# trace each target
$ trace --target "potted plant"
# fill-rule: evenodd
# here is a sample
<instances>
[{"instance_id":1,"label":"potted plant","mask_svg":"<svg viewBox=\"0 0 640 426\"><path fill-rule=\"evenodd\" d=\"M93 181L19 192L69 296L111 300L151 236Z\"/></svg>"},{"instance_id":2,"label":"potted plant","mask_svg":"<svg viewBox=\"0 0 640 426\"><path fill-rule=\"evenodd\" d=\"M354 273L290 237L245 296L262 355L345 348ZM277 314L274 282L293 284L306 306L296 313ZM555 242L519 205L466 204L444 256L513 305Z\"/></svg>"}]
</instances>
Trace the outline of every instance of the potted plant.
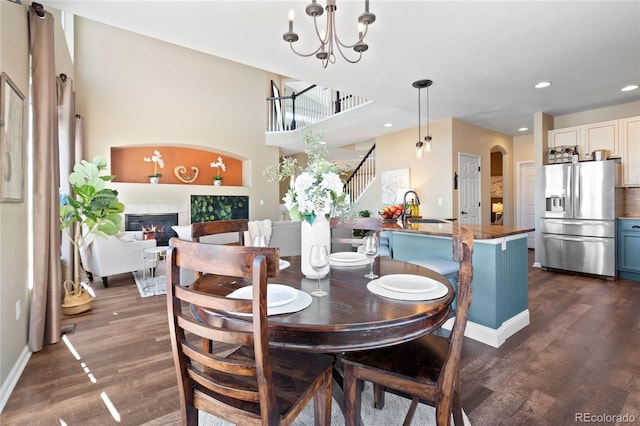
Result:
<instances>
[{"instance_id":1,"label":"potted plant","mask_svg":"<svg viewBox=\"0 0 640 426\"><path fill-rule=\"evenodd\" d=\"M213 184L216 186L220 186L222 183L223 178L220 174L220 169L222 169L222 171L226 171L226 166L221 157L219 156L217 162L212 162L211 161L210 166L217 169L217 174L213 176Z\"/></svg>"},{"instance_id":2,"label":"potted plant","mask_svg":"<svg viewBox=\"0 0 640 426\"><path fill-rule=\"evenodd\" d=\"M159 179L163 174L157 172L157 167L164 168L164 162L160 153L158 150L155 150L153 155L150 157L145 157L143 158L145 162L154 162L154 175L148 175L149 179L150 179L150 183L155 184L159 184Z\"/></svg>"},{"instance_id":3,"label":"potted plant","mask_svg":"<svg viewBox=\"0 0 640 426\"><path fill-rule=\"evenodd\" d=\"M111 181L114 177L110 175L99 176L101 172L107 168L107 163L103 158L96 156L91 163L84 160L80 163L75 164L73 171L69 176L69 181L75 198L67 194L60 194L60 227L65 233L73 245L74 250L73 271L73 281L68 280L63 283L65 295L62 307L65 314L70 315L90 310L93 304L93 296L87 292L88 286L80 281L80 248L97 236L104 238L118 234L122 220L121 214L124 210L124 206L118 199L116 190L105 188L105 182Z\"/></svg>"}]
</instances>

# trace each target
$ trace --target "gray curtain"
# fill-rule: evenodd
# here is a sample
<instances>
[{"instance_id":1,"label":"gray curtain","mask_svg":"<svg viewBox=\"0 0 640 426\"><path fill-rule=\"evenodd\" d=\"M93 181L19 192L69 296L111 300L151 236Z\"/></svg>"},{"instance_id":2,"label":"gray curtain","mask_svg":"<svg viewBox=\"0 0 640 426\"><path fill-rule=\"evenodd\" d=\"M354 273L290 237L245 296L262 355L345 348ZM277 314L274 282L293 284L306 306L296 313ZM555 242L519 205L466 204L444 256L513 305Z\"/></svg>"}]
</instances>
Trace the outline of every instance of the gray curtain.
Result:
<instances>
[{"instance_id":1,"label":"gray curtain","mask_svg":"<svg viewBox=\"0 0 640 426\"><path fill-rule=\"evenodd\" d=\"M35 2L29 8L30 51L32 58L31 77L32 81L33 133L33 179L34 185L33 206L35 238L33 254L34 264L28 343L30 350L34 352L41 350L44 344L59 342L61 331L61 286L62 278L60 256L60 247L61 235L59 227L59 173L57 101L54 50L53 16Z\"/></svg>"},{"instance_id":2,"label":"gray curtain","mask_svg":"<svg viewBox=\"0 0 640 426\"><path fill-rule=\"evenodd\" d=\"M76 128L75 101L75 94L73 88L73 82L65 74L61 74L57 79L58 97L58 125L60 177L60 191L67 194L71 194L71 188L68 177L73 169L74 164L78 161L75 156L76 152L75 146L77 139L75 134ZM61 242L62 280L73 280L73 246L68 238L63 237Z\"/></svg>"}]
</instances>

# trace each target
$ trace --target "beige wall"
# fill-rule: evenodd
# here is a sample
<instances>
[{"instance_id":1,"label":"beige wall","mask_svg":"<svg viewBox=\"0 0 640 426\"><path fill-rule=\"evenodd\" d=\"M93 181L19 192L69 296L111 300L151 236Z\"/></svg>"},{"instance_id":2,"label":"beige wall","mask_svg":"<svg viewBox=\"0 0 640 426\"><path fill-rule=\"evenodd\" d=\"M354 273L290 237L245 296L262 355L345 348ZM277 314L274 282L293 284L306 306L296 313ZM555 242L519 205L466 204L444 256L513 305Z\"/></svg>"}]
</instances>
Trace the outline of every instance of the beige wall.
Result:
<instances>
[{"instance_id":1,"label":"beige wall","mask_svg":"<svg viewBox=\"0 0 640 426\"><path fill-rule=\"evenodd\" d=\"M0 409L2 405L3 398L7 397L14 380L17 380L17 364L20 357L25 355L27 340L28 309L29 305L28 264L29 260L28 215L29 205L27 197L27 148L25 145L23 168L25 181L24 192L24 203L0 203L0 233L4 242L0 245L0 379L2 385L0 389ZM6 72L25 97L28 96L28 27L26 10L24 6L4 1L0 3L0 70ZM16 303L19 303L22 310L20 318L16 320Z\"/></svg>"},{"instance_id":2,"label":"beige wall","mask_svg":"<svg viewBox=\"0 0 640 426\"><path fill-rule=\"evenodd\" d=\"M513 138L513 155L514 165L516 165L520 162L525 162L534 161L534 138L532 133L527 135L517 136Z\"/></svg>"},{"instance_id":3,"label":"beige wall","mask_svg":"<svg viewBox=\"0 0 640 426\"><path fill-rule=\"evenodd\" d=\"M248 195L250 199L250 219L278 219L278 185L263 180L262 173L267 166L278 163L279 148L265 146L266 111L272 75L260 70L77 17L75 21L75 36L77 110L85 119L85 156L88 160L97 154L109 159L111 146L178 145L216 150L245 161L242 187L203 185L183 185L115 184L125 205L142 204L176 204L188 206L190 195ZM139 173L147 175L142 157ZM188 223L188 218L181 218L181 223ZM174 173L164 169L162 173Z\"/></svg>"},{"instance_id":4,"label":"beige wall","mask_svg":"<svg viewBox=\"0 0 640 426\"><path fill-rule=\"evenodd\" d=\"M491 223L490 178L491 152L492 148L499 148L503 153L503 160L504 224L510 226L515 223L514 196L514 186L513 137L476 126L459 120L453 119L453 151L452 162L454 171L458 171L458 154L463 153L481 156L481 204L482 208L481 223L486 225ZM458 207L457 192L453 202L454 212L457 212Z\"/></svg>"},{"instance_id":5,"label":"beige wall","mask_svg":"<svg viewBox=\"0 0 640 426\"><path fill-rule=\"evenodd\" d=\"M381 197L380 176L382 171L409 168L411 186L418 194L421 202L420 213L422 217L452 217L452 190L453 180L451 168L451 119L430 123L430 129L433 140L431 152L425 152L423 159L416 159L415 147L418 137L416 128L401 131L376 138L376 178L358 205L359 209L368 209L372 212L377 212L381 205ZM426 126L422 127L421 133L426 136ZM442 204L438 205L438 199L442 199Z\"/></svg>"}]
</instances>

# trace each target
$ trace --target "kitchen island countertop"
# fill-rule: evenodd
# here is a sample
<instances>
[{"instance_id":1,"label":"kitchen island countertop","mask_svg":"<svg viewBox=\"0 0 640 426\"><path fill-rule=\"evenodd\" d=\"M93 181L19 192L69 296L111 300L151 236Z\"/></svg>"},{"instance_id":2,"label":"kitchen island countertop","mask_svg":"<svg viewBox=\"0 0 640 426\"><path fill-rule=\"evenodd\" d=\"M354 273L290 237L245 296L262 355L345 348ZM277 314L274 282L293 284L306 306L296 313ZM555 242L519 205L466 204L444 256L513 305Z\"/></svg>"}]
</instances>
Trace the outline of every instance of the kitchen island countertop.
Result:
<instances>
[{"instance_id":1,"label":"kitchen island countertop","mask_svg":"<svg viewBox=\"0 0 640 426\"><path fill-rule=\"evenodd\" d=\"M532 228L524 228L496 225L462 225L456 222L434 223L416 223L396 221L397 222L385 222L382 229L390 231L413 233L427 235L451 237L459 233L460 228L465 228L473 231L474 236L474 240L483 240L501 238L508 236L532 232L536 229Z\"/></svg>"}]
</instances>

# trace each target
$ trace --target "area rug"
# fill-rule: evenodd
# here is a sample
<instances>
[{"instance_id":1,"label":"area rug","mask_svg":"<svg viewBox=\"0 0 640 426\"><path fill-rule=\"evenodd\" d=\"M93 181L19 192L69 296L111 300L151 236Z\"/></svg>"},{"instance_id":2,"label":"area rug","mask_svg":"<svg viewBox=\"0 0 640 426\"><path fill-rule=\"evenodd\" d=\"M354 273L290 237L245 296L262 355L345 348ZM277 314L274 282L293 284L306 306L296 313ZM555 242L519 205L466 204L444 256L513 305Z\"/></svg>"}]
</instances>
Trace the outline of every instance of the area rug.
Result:
<instances>
[{"instance_id":1,"label":"area rug","mask_svg":"<svg viewBox=\"0 0 640 426\"><path fill-rule=\"evenodd\" d=\"M140 295L142 298L147 297L166 294L166 282L164 265L160 264L156 271L155 278L152 278L148 272L146 275L146 283L143 277L143 271L136 271L132 272L134 278Z\"/></svg>"},{"instance_id":2,"label":"area rug","mask_svg":"<svg viewBox=\"0 0 640 426\"><path fill-rule=\"evenodd\" d=\"M362 405L361 410L363 426L386 426L401 425L403 421L411 401L407 399L388 393L385 395L385 405L383 410L378 410L373 407L372 387L371 383L366 383L365 389L362 394ZM435 425L435 408L423 404L419 404L411 424L416 426ZM312 401L302 412L298 418L293 422L293 426L311 426L314 424L313 417L313 405ZM199 426L232 426L232 423L224 421L204 412L200 412L199 419ZM331 426L344 426L345 422L344 417L334 400L332 407ZM465 426L471 426L469 420L463 411L464 422Z\"/></svg>"}]
</instances>

